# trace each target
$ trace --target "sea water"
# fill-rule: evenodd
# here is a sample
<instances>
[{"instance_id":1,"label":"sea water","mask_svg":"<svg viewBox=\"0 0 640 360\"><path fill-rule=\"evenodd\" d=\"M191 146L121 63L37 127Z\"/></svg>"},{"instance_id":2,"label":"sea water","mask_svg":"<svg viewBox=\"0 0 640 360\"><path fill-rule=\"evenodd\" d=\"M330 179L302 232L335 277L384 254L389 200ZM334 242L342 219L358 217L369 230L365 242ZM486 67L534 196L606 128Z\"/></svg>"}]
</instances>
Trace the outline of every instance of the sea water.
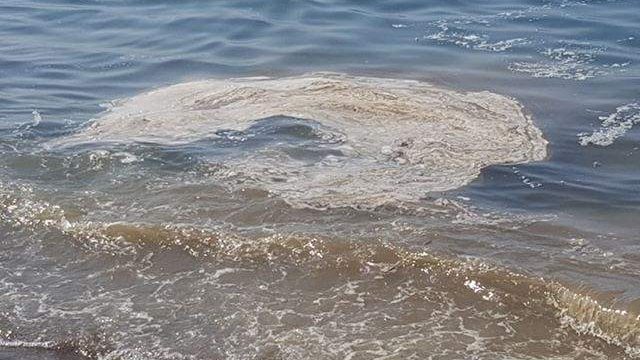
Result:
<instances>
[{"instance_id":1,"label":"sea water","mask_svg":"<svg viewBox=\"0 0 640 360\"><path fill-rule=\"evenodd\" d=\"M6 1L0 7L0 358L15 359L584 359L630 359L640 356L640 131L640 3L632 0L359 1Z\"/></svg>"}]
</instances>

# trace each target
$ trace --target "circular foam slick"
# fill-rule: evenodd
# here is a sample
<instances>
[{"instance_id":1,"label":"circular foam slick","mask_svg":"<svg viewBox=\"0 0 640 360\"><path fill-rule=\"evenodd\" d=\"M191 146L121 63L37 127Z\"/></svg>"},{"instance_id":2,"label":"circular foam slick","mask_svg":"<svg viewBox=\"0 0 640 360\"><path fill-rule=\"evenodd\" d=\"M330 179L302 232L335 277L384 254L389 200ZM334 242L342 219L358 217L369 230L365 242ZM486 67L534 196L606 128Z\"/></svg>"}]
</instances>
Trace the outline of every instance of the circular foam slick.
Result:
<instances>
[{"instance_id":1,"label":"circular foam slick","mask_svg":"<svg viewBox=\"0 0 640 360\"><path fill-rule=\"evenodd\" d=\"M309 133L305 139L319 149L331 149L325 155L311 162L273 149L260 149L224 164L236 174L243 174L257 186L280 196L292 204L315 206L379 205L391 201L415 201L429 192L444 191L460 187L477 177L482 168L494 164L516 164L545 159L547 142L518 102L508 97L489 92L460 92L417 81L352 76L332 73L314 73L301 76L281 78L239 78L190 82L158 89L120 101L81 132L59 141L58 145L89 143L153 143L165 145L183 144L223 136L231 131L242 133L258 126L267 126L271 118L278 127L286 126L287 121Z\"/></svg>"}]
</instances>

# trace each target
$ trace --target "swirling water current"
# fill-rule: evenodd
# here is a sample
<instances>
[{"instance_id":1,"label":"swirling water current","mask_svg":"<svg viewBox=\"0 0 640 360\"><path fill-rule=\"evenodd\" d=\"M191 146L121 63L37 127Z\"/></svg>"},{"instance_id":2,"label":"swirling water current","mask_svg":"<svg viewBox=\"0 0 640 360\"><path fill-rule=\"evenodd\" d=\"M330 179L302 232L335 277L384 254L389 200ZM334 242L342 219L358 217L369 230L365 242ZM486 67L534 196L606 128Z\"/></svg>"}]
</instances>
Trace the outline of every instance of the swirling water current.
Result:
<instances>
[{"instance_id":1,"label":"swirling water current","mask_svg":"<svg viewBox=\"0 0 640 360\"><path fill-rule=\"evenodd\" d=\"M4 0L0 4L0 358L7 359L581 359L631 359L640 356L640 38L640 3L633 0L359 1L262 1ZM314 77L357 79L336 85L315 82L274 108L259 101L279 96L244 87L227 97L182 93L134 114L139 94L180 84L188 89L203 81L253 77L278 84ZM523 148L505 134L523 134L498 122L505 108L523 124L535 124L535 155L512 157ZM446 92L431 91L430 99L440 99L435 127L423 127L417 120L404 127L394 116L420 117L413 104L426 114L433 103L404 88L418 88L416 81ZM199 136L180 142L164 141L187 123ZM119 141L109 143L91 130L115 125ZM499 138L479 137L461 130L461 123ZM151 115L161 106L175 106L165 117ZM372 202L360 200L377 193L379 184L386 194ZM240 100L233 112L216 110ZM336 96L325 91L332 87L344 92ZM237 119L256 121L234 127ZM191 102L188 117L180 106ZM376 122L364 122L368 110ZM123 109L134 115L117 118Z\"/></svg>"}]
</instances>

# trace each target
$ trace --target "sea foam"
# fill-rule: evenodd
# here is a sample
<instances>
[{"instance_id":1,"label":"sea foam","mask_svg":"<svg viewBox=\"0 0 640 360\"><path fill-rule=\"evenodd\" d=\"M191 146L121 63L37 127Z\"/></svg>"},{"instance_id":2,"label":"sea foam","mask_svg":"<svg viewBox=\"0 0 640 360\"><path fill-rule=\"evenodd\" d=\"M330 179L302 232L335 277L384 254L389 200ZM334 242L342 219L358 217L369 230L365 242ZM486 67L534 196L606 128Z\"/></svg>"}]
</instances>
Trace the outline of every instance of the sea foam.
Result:
<instances>
[{"instance_id":1,"label":"sea foam","mask_svg":"<svg viewBox=\"0 0 640 360\"><path fill-rule=\"evenodd\" d=\"M584 133L578 135L580 145L585 146L591 144L601 146L607 146L612 144L619 138L623 136L635 125L640 123L640 103L631 103L618 107L616 111L606 116L598 117L601 122L601 127L590 134Z\"/></svg>"},{"instance_id":2,"label":"sea foam","mask_svg":"<svg viewBox=\"0 0 640 360\"><path fill-rule=\"evenodd\" d=\"M220 136L231 131L241 132L276 117L280 121L309 121L319 135L316 146L335 149L333 154L310 164L283 154L261 151L225 164L235 174L242 174L260 187L280 196L292 204L317 207L350 206L375 206L394 201L415 201L429 192L450 190L465 185L476 177L482 168L494 164L515 164L545 159L547 142L518 102L508 97L489 92L459 92L416 81L352 76L332 73L314 73L301 76L282 78L241 78L192 82L161 88L122 101L107 111L83 131L55 142L54 146L68 146L91 143L133 143L140 142L167 145L183 144Z\"/></svg>"}]
</instances>

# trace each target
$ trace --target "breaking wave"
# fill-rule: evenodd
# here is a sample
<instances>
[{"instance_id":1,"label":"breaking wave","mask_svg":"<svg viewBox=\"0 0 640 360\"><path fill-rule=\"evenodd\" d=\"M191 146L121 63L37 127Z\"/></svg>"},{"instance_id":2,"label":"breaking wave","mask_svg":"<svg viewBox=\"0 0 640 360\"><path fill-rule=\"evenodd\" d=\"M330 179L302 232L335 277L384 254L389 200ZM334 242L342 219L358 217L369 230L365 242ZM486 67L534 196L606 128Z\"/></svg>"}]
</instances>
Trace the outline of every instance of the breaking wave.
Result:
<instances>
[{"instance_id":1,"label":"breaking wave","mask_svg":"<svg viewBox=\"0 0 640 360\"><path fill-rule=\"evenodd\" d=\"M118 222L112 223L68 221L59 207L34 200L25 201L4 193L0 213L4 222L20 228L38 229L43 227L62 232L88 250L115 254L119 252L138 251L142 248L177 248L197 258L221 262L237 262L244 265L255 264L279 267L285 265L305 269L312 272L335 269L344 282L359 276L372 276L377 279L392 275L407 277L406 281L415 281L423 277L429 279L429 284L445 292L457 293L464 292L499 309L505 309L517 318L548 317L558 322L558 326L568 326L578 333L597 337L608 343L621 346L630 357L640 356L640 315L599 302L588 291L552 280L519 273L476 259L463 259L421 252L382 242L362 242L294 234L275 234L270 236L250 237L227 231L217 231L189 226ZM0 344L6 347L37 347L45 349L71 351L85 356L101 358L113 358L118 352L97 339L54 342L50 341L30 341L11 337Z\"/></svg>"}]
</instances>

